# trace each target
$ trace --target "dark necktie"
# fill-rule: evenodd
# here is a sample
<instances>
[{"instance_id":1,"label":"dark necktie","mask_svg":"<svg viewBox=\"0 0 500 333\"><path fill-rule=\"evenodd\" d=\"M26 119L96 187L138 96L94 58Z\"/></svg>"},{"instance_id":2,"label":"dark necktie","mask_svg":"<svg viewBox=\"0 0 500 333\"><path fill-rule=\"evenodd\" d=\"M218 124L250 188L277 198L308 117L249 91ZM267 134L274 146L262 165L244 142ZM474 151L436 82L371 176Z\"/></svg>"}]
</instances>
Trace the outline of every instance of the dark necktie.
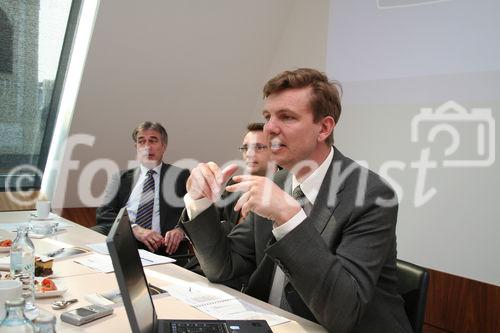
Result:
<instances>
[{"instance_id":1,"label":"dark necktie","mask_svg":"<svg viewBox=\"0 0 500 333\"><path fill-rule=\"evenodd\" d=\"M312 209L312 205L310 201L306 198L305 194L304 194L301 189L299 184L292 192L292 197L299 202L306 215L309 216ZM292 312L292 310L287 300L286 295L286 287L288 283L288 279L284 276L282 296L280 302L280 308L281 308L287 311Z\"/></svg>"},{"instance_id":2,"label":"dark necktie","mask_svg":"<svg viewBox=\"0 0 500 333\"><path fill-rule=\"evenodd\" d=\"M303 209L306 215L309 216L312 209L312 205L300 188L300 184L293 190L292 195L292 197L299 202L300 205Z\"/></svg>"},{"instance_id":3,"label":"dark necktie","mask_svg":"<svg viewBox=\"0 0 500 333\"><path fill-rule=\"evenodd\" d=\"M135 223L142 227L147 229L151 229L152 223L153 212L155 189L155 183L153 175L156 173L154 170L149 170L147 173L146 178L143 185L143 189L139 205L137 212L136 219Z\"/></svg>"}]
</instances>

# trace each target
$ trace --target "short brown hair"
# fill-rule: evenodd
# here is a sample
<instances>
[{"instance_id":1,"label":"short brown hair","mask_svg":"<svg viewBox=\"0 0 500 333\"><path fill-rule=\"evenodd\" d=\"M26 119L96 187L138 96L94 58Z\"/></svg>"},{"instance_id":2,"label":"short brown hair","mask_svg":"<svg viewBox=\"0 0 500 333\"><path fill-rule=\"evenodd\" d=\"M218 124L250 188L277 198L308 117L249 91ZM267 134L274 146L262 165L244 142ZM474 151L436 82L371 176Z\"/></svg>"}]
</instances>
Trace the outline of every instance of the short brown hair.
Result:
<instances>
[{"instance_id":1,"label":"short brown hair","mask_svg":"<svg viewBox=\"0 0 500 333\"><path fill-rule=\"evenodd\" d=\"M249 132L256 131L263 131L264 125L264 123L259 122L257 123L251 123L247 125L247 129Z\"/></svg>"},{"instance_id":2,"label":"short brown hair","mask_svg":"<svg viewBox=\"0 0 500 333\"><path fill-rule=\"evenodd\" d=\"M300 68L292 71L285 71L280 73L268 81L263 88L263 94L265 98L274 93L278 93L288 89L311 87L311 92L310 105L313 111L314 122L318 122L323 118L331 115L337 124L341 114L341 105L340 98L342 90L340 83L336 81L329 81L325 74L314 69L306 68ZM330 145L333 144L333 130L331 134L326 140L326 144Z\"/></svg>"},{"instance_id":3,"label":"short brown hair","mask_svg":"<svg viewBox=\"0 0 500 333\"><path fill-rule=\"evenodd\" d=\"M137 142L137 137L139 132L145 130L154 130L160 133L161 139L165 146L167 145L168 141L168 135L166 130L161 124L157 122L145 121L137 126L133 131L132 133L132 137L134 142Z\"/></svg>"}]
</instances>

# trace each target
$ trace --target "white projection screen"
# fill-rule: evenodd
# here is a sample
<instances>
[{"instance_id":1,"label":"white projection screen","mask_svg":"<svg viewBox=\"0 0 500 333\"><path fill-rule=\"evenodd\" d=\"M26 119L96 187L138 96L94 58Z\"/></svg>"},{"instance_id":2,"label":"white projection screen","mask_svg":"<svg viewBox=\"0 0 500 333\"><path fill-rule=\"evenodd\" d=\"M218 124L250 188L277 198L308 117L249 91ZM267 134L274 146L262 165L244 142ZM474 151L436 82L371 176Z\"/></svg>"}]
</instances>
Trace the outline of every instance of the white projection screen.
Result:
<instances>
[{"instance_id":1,"label":"white projection screen","mask_svg":"<svg viewBox=\"0 0 500 333\"><path fill-rule=\"evenodd\" d=\"M407 0L331 0L330 5L328 40L327 72L330 77L339 80L343 86L343 112L335 132L336 145L355 160L362 161L389 181L397 191L400 203L397 232L398 240L398 257L434 269L500 286L500 172L496 158L499 144L495 130L500 108L500 0L449 0L441 1Z\"/></svg>"}]
</instances>

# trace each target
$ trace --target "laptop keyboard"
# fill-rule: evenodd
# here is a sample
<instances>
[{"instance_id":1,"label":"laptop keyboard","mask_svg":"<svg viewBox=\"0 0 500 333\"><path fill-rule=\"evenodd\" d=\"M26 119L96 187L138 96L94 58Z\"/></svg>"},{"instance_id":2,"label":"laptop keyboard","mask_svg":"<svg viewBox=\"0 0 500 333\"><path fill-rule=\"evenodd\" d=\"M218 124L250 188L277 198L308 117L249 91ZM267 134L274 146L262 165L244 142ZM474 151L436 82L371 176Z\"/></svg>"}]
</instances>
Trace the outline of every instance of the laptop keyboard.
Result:
<instances>
[{"instance_id":1,"label":"laptop keyboard","mask_svg":"<svg viewBox=\"0 0 500 333\"><path fill-rule=\"evenodd\" d=\"M171 332L174 333L227 333L226 329L225 324L221 323L171 323Z\"/></svg>"}]
</instances>

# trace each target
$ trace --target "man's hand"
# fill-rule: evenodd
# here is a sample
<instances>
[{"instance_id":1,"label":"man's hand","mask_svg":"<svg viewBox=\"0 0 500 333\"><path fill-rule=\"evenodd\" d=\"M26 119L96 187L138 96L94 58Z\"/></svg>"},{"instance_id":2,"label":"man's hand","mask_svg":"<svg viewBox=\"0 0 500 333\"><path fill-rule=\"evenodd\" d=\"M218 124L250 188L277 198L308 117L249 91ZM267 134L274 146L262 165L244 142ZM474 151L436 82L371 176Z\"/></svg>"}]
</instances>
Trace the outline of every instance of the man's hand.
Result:
<instances>
[{"instance_id":1,"label":"man's hand","mask_svg":"<svg viewBox=\"0 0 500 333\"><path fill-rule=\"evenodd\" d=\"M148 229L142 227L137 225L137 226L133 227L133 232L136 239L146 245L151 252L155 252L163 243L163 239L162 235L155 231Z\"/></svg>"},{"instance_id":2,"label":"man's hand","mask_svg":"<svg viewBox=\"0 0 500 333\"><path fill-rule=\"evenodd\" d=\"M234 208L235 212L241 209L241 216L246 217L250 211L269 219L280 225L288 221L301 210L300 204L292 197L280 188L271 180L266 177L249 175L233 176L233 180L238 183L225 187L228 192L235 192L239 191L244 192L237 202Z\"/></svg>"},{"instance_id":3,"label":"man's hand","mask_svg":"<svg viewBox=\"0 0 500 333\"><path fill-rule=\"evenodd\" d=\"M178 228L174 228L166 233L164 239L165 250L168 255L172 254L176 252L179 246L180 242L184 239L185 235L184 231L182 229Z\"/></svg>"},{"instance_id":4,"label":"man's hand","mask_svg":"<svg viewBox=\"0 0 500 333\"><path fill-rule=\"evenodd\" d=\"M191 173L187 181L186 188L190 196L194 201L203 198L207 198L213 202L217 201L221 193L221 188L231 176L237 170L238 166L233 163L221 171L218 165L212 161L207 163L201 163L191 171Z\"/></svg>"}]
</instances>

